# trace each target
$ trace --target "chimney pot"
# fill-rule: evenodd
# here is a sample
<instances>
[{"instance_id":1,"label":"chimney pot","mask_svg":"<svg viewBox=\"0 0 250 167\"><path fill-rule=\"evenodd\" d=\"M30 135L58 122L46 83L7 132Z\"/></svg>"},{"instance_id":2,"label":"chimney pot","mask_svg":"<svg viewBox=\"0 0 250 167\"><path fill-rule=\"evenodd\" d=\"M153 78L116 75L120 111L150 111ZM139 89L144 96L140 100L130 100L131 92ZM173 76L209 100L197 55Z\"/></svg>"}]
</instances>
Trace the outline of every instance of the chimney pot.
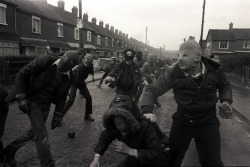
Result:
<instances>
[{"instance_id":1,"label":"chimney pot","mask_svg":"<svg viewBox=\"0 0 250 167\"><path fill-rule=\"evenodd\" d=\"M92 22L95 26L96 24L96 18L94 18L96 17L92 18Z\"/></svg>"},{"instance_id":2,"label":"chimney pot","mask_svg":"<svg viewBox=\"0 0 250 167\"><path fill-rule=\"evenodd\" d=\"M86 13L84 13L83 18L83 20L88 21L88 14Z\"/></svg>"},{"instance_id":3,"label":"chimney pot","mask_svg":"<svg viewBox=\"0 0 250 167\"><path fill-rule=\"evenodd\" d=\"M230 31L233 30L233 25L232 21L229 25L229 29Z\"/></svg>"},{"instance_id":4,"label":"chimney pot","mask_svg":"<svg viewBox=\"0 0 250 167\"><path fill-rule=\"evenodd\" d=\"M59 0L58 3L58 8L65 10L64 9L65 2L63 0Z\"/></svg>"}]
</instances>

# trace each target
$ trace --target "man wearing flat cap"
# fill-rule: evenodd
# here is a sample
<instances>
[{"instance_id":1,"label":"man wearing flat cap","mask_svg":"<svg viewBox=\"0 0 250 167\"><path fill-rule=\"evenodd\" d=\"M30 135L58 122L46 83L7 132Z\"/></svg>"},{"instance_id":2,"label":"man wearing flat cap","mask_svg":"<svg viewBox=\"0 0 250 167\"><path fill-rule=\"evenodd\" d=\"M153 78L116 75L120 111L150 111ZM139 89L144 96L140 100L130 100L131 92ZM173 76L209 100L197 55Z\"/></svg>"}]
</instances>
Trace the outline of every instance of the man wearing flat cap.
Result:
<instances>
[{"instance_id":1,"label":"man wearing flat cap","mask_svg":"<svg viewBox=\"0 0 250 167\"><path fill-rule=\"evenodd\" d=\"M169 68L152 84L146 89L143 96L141 108L143 115L153 122L156 122L156 116L152 113L155 99L171 89L173 90L175 100L177 104L177 111L172 115L173 121L169 138L171 153L171 161L170 166L180 166L192 139L194 139L199 157L199 160L202 166L223 166L220 153L220 147L221 145L219 128L220 124L218 119L216 116L216 105L218 101L217 92L219 92L219 99L221 107L225 107L231 110L232 96L232 88L229 82L219 64L205 57L201 56L201 49L198 43L193 40L188 40L181 44L178 55L178 62L173 65Z\"/></svg>"},{"instance_id":2,"label":"man wearing flat cap","mask_svg":"<svg viewBox=\"0 0 250 167\"><path fill-rule=\"evenodd\" d=\"M15 81L15 90L11 93L11 97L7 98L9 101L14 100L18 100L19 109L28 115L31 125L29 129L20 137L10 143L5 149L6 162L11 166L16 166L16 162L14 157L18 149L34 140L36 144L37 153L42 167L51 167L55 166L54 162L52 158L50 148L47 129L45 124L49 114L51 103L55 103L55 109L54 114L51 125L52 129L56 128L60 122L63 108L65 103L68 91L70 87L71 81L71 70L75 65L79 64L79 57L78 52L74 51L67 51L60 59L50 56L40 56L25 66L17 73Z\"/></svg>"},{"instance_id":3,"label":"man wearing flat cap","mask_svg":"<svg viewBox=\"0 0 250 167\"><path fill-rule=\"evenodd\" d=\"M144 78L139 68L135 63L133 60L136 52L132 49L128 48L129 49L124 50L124 60L121 62L116 64L115 66L109 74L107 78L106 77L106 81L111 82L109 81L116 80L114 81L116 88L116 94L119 95L127 95L131 97L135 96L133 94L134 91L133 90L134 85L137 80L141 80L144 81L143 84L148 84L145 77Z\"/></svg>"}]
</instances>

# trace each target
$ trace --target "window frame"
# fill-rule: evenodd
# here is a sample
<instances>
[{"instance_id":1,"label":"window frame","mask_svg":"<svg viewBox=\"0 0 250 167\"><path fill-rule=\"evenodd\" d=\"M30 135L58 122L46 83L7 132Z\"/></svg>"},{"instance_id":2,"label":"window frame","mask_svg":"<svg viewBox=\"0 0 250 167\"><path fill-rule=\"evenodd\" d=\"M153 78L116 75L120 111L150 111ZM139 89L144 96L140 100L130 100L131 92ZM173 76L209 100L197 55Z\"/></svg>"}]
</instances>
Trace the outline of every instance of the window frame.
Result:
<instances>
[{"instance_id":1,"label":"window frame","mask_svg":"<svg viewBox=\"0 0 250 167\"><path fill-rule=\"evenodd\" d=\"M74 36L75 40L79 40L79 32L80 34L79 28L75 28L74 31ZM78 32L77 34L75 33Z\"/></svg>"},{"instance_id":2,"label":"window frame","mask_svg":"<svg viewBox=\"0 0 250 167\"><path fill-rule=\"evenodd\" d=\"M105 46L108 46L108 37L105 37Z\"/></svg>"},{"instance_id":3,"label":"window frame","mask_svg":"<svg viewBox=\"0 0 250 167\"><path fill-rule=\"evenodd\" d=\"M229 41L219 41L219 49L228 49L229 47ZM226 42L226 47L221 47L222 43L222 42Z\"/></svg>"},{"instance_id":4,"label":"window frame","mask_svg":"<svg viewBox=\"0 0 250 167\"><path fill-rule=\"evenodd\" d=\"M101 45L101 36L99 35L97 35L97 45Z\"/></svg>"},{"instance_id":5,"label":"window frame","mask_svg":"<svg viewBox=\"0 0 250 167\"><path fill-rule=\"evenodd\" d=\"M250 49L250 40L245 40L242 45L242 48L245 49Z\"/></svg>"},{"instance_id":6,"label":"window frame","mask_svg":"<svg viewBox=\"0 0 250 167\"><path fill-rule=\"evenodd\" d=\"M32 16L32 33L41 34L41 18L36 16ZM38 31L34 31L33 26L35 22L34 21L34 20L38 20Z\"/></svg>"},{"instance_id":7,"label":"window frame","mask_svg":"<svg viewBox=\"0 0 250 167\"><path fill-rule=\"evenodd\" d=\"M87 31L87 42L92 42L92 35L91 31Z\"/></svg>"},{"instance_id":8,"label":"window frame","mask_svg":"<svg viewBox=\"0 0 250 167\"><path fill-rule=\"evenodd\" d=\"M63 37L64 32L63 34L63 23L58 23L57 21L57 25L58 37L62 37L63 39L64 35ZM59 27L62 27L62 29L61 34L59 34Z\"/></svg>"},{"instance_id":9,"label":"window frame","mask_svg":"<svg viewBox=\"0 0 250 167\"><path fill-rule=\"evenodd\" d=\"M3 16L4 20L3 21L5 22L0 22L1 25L8 25L7 22L6 13L7 5L2 3L0 3L0 7L4 8L3 9L4 17Z\"/></svg>"}]
</instances>

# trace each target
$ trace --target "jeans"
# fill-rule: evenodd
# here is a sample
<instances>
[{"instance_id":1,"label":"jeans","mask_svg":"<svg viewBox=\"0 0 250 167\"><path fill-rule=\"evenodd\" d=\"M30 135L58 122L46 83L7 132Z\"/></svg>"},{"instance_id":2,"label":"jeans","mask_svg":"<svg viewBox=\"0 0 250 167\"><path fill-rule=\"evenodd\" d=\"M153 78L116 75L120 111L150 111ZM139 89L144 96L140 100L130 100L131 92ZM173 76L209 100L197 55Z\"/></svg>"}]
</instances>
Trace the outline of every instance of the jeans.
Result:
<instances>
[{"instance_id":1,"label":"jeans","mask_svg":"<svg viewBox=\"0 0 250 167\"><path fill-rule=\"evenodd\" d=\"M221 160L220 152L221 144L219 128L220 123L217 117L215 117L205 122L201 123L201 125L192 125L192 122L190 125L182 124L174 120L171 128L169 140L170 144L170 147L172 155L171 164L170 166L180 166L187 150L188 150L191 141L194 137L194 139L199 157L199 160L202 166L223 166L223 164Z\"/></svg>"},{"instance_id":2,"label":"jeans","mask_svg":"<svg viewBox=\"0 0 250 167\"><path fill-rule=\"evenodd\" d=\"M4 151L3 144L1 139L4 133L5 125L8 113L8 111L9 107L7 102L0 102L0 106L1 110L0 115L0 163L3 159L4 161Z\"/></svg>"},{"instance_id":3,"label":"jeans","mask_svg":"<svg viewBox=\"0 0 250 167\"><path fill-rule=\"evenodd\" d=\"M31 127L20 137L10 143L5 149L5 151L6 155L14 157L16 152L18 151L18 149L25 145L34 141L35 141L36 145L36 147L39 159L42 167L55 167L54 162L52 158L48 137L48 134L47 129L45 124L50 110L50 103L41 103L33 101L30 101L29 106L30 112L28 115L29 118L31 123Z\"/></svg>"},{"instance_id":4,"label":"jeans","mask_svg":"<svg viewBox=\"0 0 250 167\"><path fill-rule=\"evenodd\" d=\"M78 86L74 84L72 84L70 88L70 91L69 98L65 104L64 108L62 114L63 112L63 117L71 107L73 104L76 97L77 88L80 92L84 97L86 101L85 108L85 117L91 114L92 114L92 98L88 89L86 85L85 84L80 86Z\"/></svg>"}]
</instances>

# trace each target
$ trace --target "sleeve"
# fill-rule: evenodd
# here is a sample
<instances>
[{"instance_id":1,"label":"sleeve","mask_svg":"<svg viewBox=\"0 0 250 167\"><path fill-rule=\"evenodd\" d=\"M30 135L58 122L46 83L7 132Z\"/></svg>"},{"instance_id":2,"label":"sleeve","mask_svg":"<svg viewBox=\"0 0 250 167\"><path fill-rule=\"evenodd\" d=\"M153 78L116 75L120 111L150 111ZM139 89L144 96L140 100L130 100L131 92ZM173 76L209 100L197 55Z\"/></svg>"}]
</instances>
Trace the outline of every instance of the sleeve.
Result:
<instances>
[{"instance_id":1,"label":"sleeve","mask_svg":"<svg viewBox=\"0 0 250 167\"><path fill-rule=\"evenodd\" d=\"M17 74L16 77L15 81L16 89L16 94L26 94L29 89L30 80L33 75L38 74L46 70L47 68L47 63L49 62L50 58L50 56L39 56L39 57L32 61L21 69Z\"/></svg>"},{"instance_id":2,"label":"sleeve","mask_svg":"<svg viewBox=\"0 0 250 167\"><path fill-rule=\"evenodd\" d=\"M120 63L115 64L114 68L111 70L108 76L113 77L117 74L118 74L118 72L120 68L120 66L122 62Z\"/></svg>"},{"instance_id":3,"label":"sleeve","mask_svg":"<svg viewBox=\"0 0 250 167\"><path fill-rule=\"evenodd\" d=\"M0 102L6 101L5 100L6 96L7 98L8 92L6 90L1 87L0 88Z\"/></svg>"},{"instance_id":4,"label":"sleeve","mask_svg":"<svg viewBox=\"0 0 250 167\"><path fill-rule=\"evenodd\" d=\"M79 65L76 73L75 82L77 85L80 85L84 84L85 81L83 80L85 79L84 76L85 76L84 73L85 73L84 66L82 63L81 65Z\"/></svg>"},{"instance_id":5,"label":"sleeve","mask_svg":"<svg viewBox=\"0 0 250 167\"><path fill-rule=\"evenodd\" d=\"M218 84L219 83L218 87L219 93L220 102L224 102L225 101L229 103L230 104L232 104L233 101L232 96L232 87L229 81L226 77L224 72L220 67L218 72L219 74L219 80Z\"/></svg>"},{"instance_id":6,"label":"sleeve","mask_svg":"<svg viewBox=\"0 0 250 167\"><path fill-rule=\"evenodd\" d=\"M147 148L141 149L137 149L138 154L138 158L141 166L148 165L152 164L152 165L157 163L158 162L162 160L159 158L162 158L163 150L162 146L154 129L151 125L150 126L149 124L144 133L144 141L143 141L146 147Z\"/></svg>"},{"instance_id":7,"label":"sleeve","mask_svg":"<svg viewBox=\"0 0 250 167\"><path fill-rule=\"evenodd\" d=\"M153 83L147 87L146 87L145 91L143 95L141 107L142 111L142 114L148 113L152 113L154 105L154 103L157 97L162 95L172 88L172 81L170 76L171 70L167 71L169 72L166 72L162 75Z\"/></svg>"},{"instance_id":8,"label":"sleeve","mask_svg":"<svg viewBox=\"0 0 250 167\"><path fill-rule=\"evenodd\" d=\"M103 155L104 153L107 149L108 148L112 141L116 139L118 135L117 131L114 131L105 129L101 134L99 138L96 146L94 150L94 152L98 154Z\"/></svg>"}]
</instances>

